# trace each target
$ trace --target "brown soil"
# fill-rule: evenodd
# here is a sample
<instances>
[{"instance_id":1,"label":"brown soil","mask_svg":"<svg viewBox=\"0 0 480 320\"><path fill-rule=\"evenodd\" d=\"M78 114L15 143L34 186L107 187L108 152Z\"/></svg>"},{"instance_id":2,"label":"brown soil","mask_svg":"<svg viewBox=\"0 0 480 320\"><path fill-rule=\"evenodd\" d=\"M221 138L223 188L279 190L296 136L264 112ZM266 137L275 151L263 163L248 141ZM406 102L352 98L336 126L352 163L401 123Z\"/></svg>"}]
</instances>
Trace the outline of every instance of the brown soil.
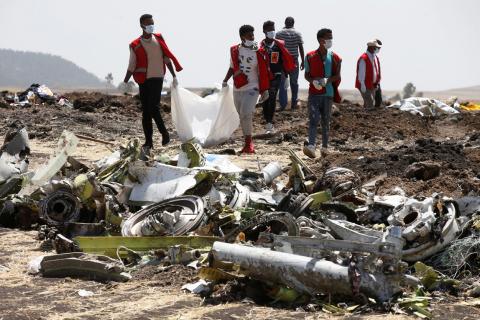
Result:
<instances>
[{"instance_id":1,"label":"brown soil","mask_svg":"<svg viewBox=\"0 0 480 320\"><path fill-rule=\"evenodd\" d=\"M402 188L410 195L430 195L436 191L453 197L479 190L480 158L480 114L469 113L437 119L425 119L405 113L389 110L366 112L356 104L341 104L333 115L331 127L331 153L324 159L312 160L304 157L301 151L307 130L308 120L307 111L304 103L300 110L277 112L275 126L285 139L255 140L256 154L247 156L231 156L232 161L242 167L255 170L271 161L279 161L284 167L290 163L286 148L291 148L319 175L330 166L343 166L352 169L365 181L384 172L388 174L379 191L383 194L396 185ZM200 297L182 292L180 286L196 280L196 272L177 266L160 273L158 267L151 266L134 273L132 281L125 283L103 283L74 279L48 279L26 275L26 266L29 260L44 253L37 250L39 242L34 239L36 232L0 229L0 265L9 269L0 268L0 319L152 319L156 318L177 319L300 319L318 319L331 317L321 312L308 312L237 302L206 304ZM110 141L118 146L134 136L142 140L141 115L137 98L127 96L105 96L99 93L72 93L66 95L78 109L50 106L39 106L27 108L1 108L0 137L5 134L8 124L16 120L23 120L32 139L31 168L36 168L51 154L62 131L67 129L79 134ZM479 309L466 303L470 299L449 297L441 295L432 300L433 312L438 319L479 319ZM426 160L440 163L440 177L425 181L404 178L405 168L411 163ZM109 154L111 146L82 139L74 156L89 164ZM407 316L371 312L367 314L344 316L349 319L407 319ZM240 149L242 142L241 133L238 129L231 139L222 145L206 150L216 152L229 148ZM155 152L176 155L179 143L172 133L173 143L164 149L160 145L160 135L155 131ZM264 133L261 109L257 109L254 133ZM172 128L168 105L164 105L161 110L168 127ZM81 289L93 291L95 296L82 298L76 292Z\"/></svg>"}]
</instances>

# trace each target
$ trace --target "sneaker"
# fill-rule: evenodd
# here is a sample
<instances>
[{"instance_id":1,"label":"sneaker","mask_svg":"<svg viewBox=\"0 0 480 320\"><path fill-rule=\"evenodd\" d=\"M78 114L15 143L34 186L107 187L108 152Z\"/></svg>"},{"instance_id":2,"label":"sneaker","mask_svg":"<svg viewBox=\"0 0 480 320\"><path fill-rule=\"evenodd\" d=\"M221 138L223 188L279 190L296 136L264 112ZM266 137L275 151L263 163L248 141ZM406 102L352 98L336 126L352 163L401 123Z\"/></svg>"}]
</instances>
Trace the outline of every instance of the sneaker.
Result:
<instances>
[{"instance_id":1,"label":"sneaker","mask_svg":"<svg viewBox=\"0 0 480 320\"><path fill-rule=\"evenodd\" d=\"M146 158L150 157L151 153L151 149L153 149L151 145L145 144L141 146L141 159L142 157L145 161L146 159Z\"/></svg>"},{"instance_id":2,"label":"sneaker","mask_svg":"<svg viewBox=\"0 0 480 320\"><path fill-rule=\"evenodd\" d=\"M326 147L322 147L321 150L321 155L322 157L326 157L329 153L327 148Z\"/></svg>"},{"instance_id":3,"label":"sneaker","mask_svg":"<svg viewBox=\"0 0 480 320\"><path fill-rule=\"evenodd\" d=\"M272 123L267 123L265 127L265 130L267 134L275 132L274 131L274 127Z\"/></svg>"},{"instance_id":4,"label":"sneaker","mask_svg":"<svg viewBox=\"0 0 480 320\"><path fill-rule=\"evenodd\" d=\"M310 158L314 159L315 158L316 158L315 150L315 146L311 145L305 145L303 148L303 153Z\"/></svg>"},{"instance_id":5,"label":"sneaker","mask_svg":"<svg viewBox=\"0 0 480 320\"><path fill-rule=\"evenodd\" d=\"M252 140L251 136L246 136L245 139L245 144L242 150L241 151L242 154L251 154L255 153L254 145Z\"/></svg>"}]
</instances>

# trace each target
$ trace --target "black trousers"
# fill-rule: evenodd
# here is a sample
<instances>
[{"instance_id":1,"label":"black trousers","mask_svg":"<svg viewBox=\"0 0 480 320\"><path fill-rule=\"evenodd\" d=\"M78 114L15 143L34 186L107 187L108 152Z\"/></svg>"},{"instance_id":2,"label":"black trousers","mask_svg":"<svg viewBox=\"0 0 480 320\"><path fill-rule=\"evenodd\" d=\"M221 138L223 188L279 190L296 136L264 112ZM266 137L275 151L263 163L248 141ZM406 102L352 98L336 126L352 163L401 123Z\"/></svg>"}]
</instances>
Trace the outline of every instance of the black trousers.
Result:
<instances>
[{"instance_id":1,"label":"black trousers","mask_svg":"<svg viewBox=\"0 0 480 320\"><path fill-rule=\"evenodd\" d=\"M275 75L275 78L270 81L269 98L265 101L264 101L262 105L263 109L263 114L264 118L267 123L273 123L273 120L276 107L276 103L277 95L281 81L281 75Z\"/></svg>"},{"instance_id":2,"label":"black trousers","mask_svg":"<svg viewBox=\"0 0 480 320\"><path fill-rule=\"evenodd\" d=\"M382 93L381 88L379 83L377 89L375 92L374 102L374 106L377 108L381 106L383 101L382 100Z\"/></svg>"},{"instance_id":3,"label":"black trousers","mask_svg":"<svg viewBox=\"0 0 480 320\"><path fill-rule=\"evenodd\" d=\"M159 107L163 85L163 78L149 78L142 84L139 87L140 98L142 107L142 124L145 137L145 145L152 147L153 145L153 130L152 119L154 120L158 129L163 136L168 135L168 133L161 115Z\"/></svg>"}]
</instances>

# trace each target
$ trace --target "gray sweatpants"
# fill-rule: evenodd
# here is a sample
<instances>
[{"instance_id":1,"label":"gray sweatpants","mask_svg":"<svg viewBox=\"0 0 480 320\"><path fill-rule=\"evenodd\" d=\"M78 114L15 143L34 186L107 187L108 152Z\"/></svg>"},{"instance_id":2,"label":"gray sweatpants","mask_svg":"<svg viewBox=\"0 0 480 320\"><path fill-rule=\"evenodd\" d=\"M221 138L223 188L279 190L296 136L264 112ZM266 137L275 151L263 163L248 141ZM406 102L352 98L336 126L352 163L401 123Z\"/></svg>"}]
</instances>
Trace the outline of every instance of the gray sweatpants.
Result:
<instances>
[{"instance_id":1,"label":"gray sweatpants","mask_svg":"<svg viewBox=\"0 0 480 320\"><path fill-rule=\"evenodd\" d=\"M259 94L258 90L251 89L253 90L246 90L240 91L234 90L233 93L234 103L240 119L240 123L244 136L252 135L253 129L253 116L258 99Z\"/></svg>"}]
</instances>

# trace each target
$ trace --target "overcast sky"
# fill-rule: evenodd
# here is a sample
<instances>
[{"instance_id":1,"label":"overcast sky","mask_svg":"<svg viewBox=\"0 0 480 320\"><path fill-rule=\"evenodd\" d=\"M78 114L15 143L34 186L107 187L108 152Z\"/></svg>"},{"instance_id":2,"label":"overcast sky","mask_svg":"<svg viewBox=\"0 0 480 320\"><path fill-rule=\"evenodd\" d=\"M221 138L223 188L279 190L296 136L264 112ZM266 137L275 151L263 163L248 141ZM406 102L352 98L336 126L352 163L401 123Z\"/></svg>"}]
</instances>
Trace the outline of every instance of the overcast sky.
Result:
<instances>
[{"instance_id":1,"label":"overcast sky","mask_svg":"<svg viewBox=\"0 0 480 320\"><path fill-rule=\"evenodd\" d=\"M261 28L264 21L269 19L275 21L277 30L283 27L285 16L292 15L296 21L295 28L303 33L306 53L317 48L316 32L319 28L326 27L333 29L333 48L343 59L341 88L353 89L357 57L365 50L367 40L375 37L381 39L384 45L380 54L382 65L384 89L400 89L407 82L412 81L419 90L437 90L480 85L480 0L337 0L333 1L315 0L272 0L268 1L252 0L229 1L223 0L128 1L84 0L73 1L57 0L0 0L0 48L42 52L56 54L72 61L103 79L108 72L112 72L116 83L122 81L128 61L128 43L140 34L138 19L141 14L150 13L154 15L156 30L162 32L168 44L185 69L178 76L181 85L189 87L209 86L222 81L229 63L229 46L239 41L238 29L241 24L254 25L256 40L264 38ZM306 82L301 75L300 85L306 87Z\"/></svg>"}]
</instances>

